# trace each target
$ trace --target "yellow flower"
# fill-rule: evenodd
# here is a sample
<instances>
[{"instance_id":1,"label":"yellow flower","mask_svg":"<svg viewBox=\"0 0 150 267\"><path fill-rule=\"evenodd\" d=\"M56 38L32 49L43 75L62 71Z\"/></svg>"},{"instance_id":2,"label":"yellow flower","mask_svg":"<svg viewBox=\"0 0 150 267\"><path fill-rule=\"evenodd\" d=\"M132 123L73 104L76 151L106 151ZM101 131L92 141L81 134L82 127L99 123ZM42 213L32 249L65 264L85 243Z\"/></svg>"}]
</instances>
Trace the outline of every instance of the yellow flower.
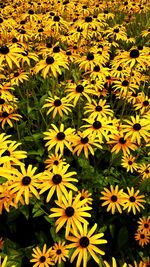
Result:
<instances>
[{"instance_id":1,"label":"yellow flower","mask_svg":"<svg viewBox=\"0 0 150 267\"><path fill-rule=\"evenodd\" d=\"M51 257L51 252L52 248L47 249L46 246L46 244L44 244L42 251L38 246L35 248L33 248L32 258L33 256L33 258L29 261L34 263L33 267L47 267L51 265L54 265L54 263Z\"/></svg>"},{"instance_id":2,"label":"yellow flower","mask_svg":"<svg viewBox=\"0 0 150 267\"><path fill-rule=\"evenodd\" d=\"M44 162L46 165L46 169L50 170L48 171L52 170L54 165L58 166L60 164L65 165L67 164L65 159L62 159L62 155L57 153L55 154L48 155L48 160L47 158Z\"/></svg>"},{"instance_id":3,"label":"yellow flower","mask_svg":"<svg viewBox=\"0 0 150 267\"><path fill-rule=\"evenodd\" d=\"M105 267L117 267L117 263L115 258L113 256L112 259L112 264L111 265L106 261L104 261L104 263ZM123 267L127 267L127 264L125 263L121 266Z\"/></svg>"},{"instance_id":4,"label":"yellow flower","mask_svg":"<svg viewBox=\"0 0 150 267\"><path fill-rule=\"evenodd\" d=\"M99 143L99 142L98 138L97 141L93 135L86 136L85 138L84 133L78 132L76 136L73 138L72 143L72 147L74 148L73 150L73 154L76 153L77 153L77 156L79 156L83 149L85 157L88 158L89 151L92 155L94 155L94 151L92 146L94 146L100 149L102 149L102 147Z\"/></svg>"},{"instance_id":5,"label":"yellow flower","mask_svg":"<svg viewBox=\"0 0 150 267\"><path fill-rule=\"evenodd\" d=\"M135 240L139 242L139 245L143 247L143 246L148 244L150 241L150 235L149 234L142 231L137 231L139 232L135 233Z\"/></svg>"},{"instance_id":6,"label":"yellow flower","mask_svg":"<svg viewBox=\"0 0 150 267\"><path fill-rule=\"evenodd\" d=\"M86 201L85 199L80 201L81 194L78 194L73 201L72 192L71 190L67 195L66 197L62 195L62 200L60 201L58 200L54 202L57 204L58 208L51 208L51 211L54 213L48 216L52 218L55 217L59 217L56 222L56 234L66 223L65 232L65 236L66 238L69 234L71 229L73 229L74 232L77 232L77 229L82 229L82 224L80 223L87 224L88 224L87 220L82 217L91 217L91 216L87 211L91 210L92 208L88 206L83 206L83 205Z\"/></svg>"},{"instance_id":7,"label":"yellow flower","mask_svg":"<svg viewBox=\"0 0 150 267\"><path fill-rule=\"evenodd\" d=\"M53 111L53 113L52 117L55 118L56 114L58 113L61 118L63 115L63 111L67 116L69 111L70 113L71 111L72 110L68 107L72 107L73 105L68 103L68 101L66 97L60 98L56 96L54 96L54 98L49 97L44 101L47 101L47 103L43 105L42 109L43 108L49 108L46 114L47 114L47 115Z\"/></svg>"},{"instance_id":8,"label":"yellow flower","mask_svg":"<svg viewBox=\"0 0 150 267\"><path fill-rule=\"evenodd\" d=\"M63 58L61 61L59 57L56 53L55 55L51 56L48 55L46 58L47 59L41 60L39 61L34 68L34 70L36 74L42 70L42 75L44 78L45 79L47 75L51 73L54 77L55 77L59 76L57 75L62 73L61 67L68 69L68 64L67 60Z\"/></svg>"},{"instance_id":9,"label":"yellow flower","mask_svg":"<svg viewBox=\"0 0 150 267\"><path fill-rule=\"evenodd\" d=\"M62 156L64 151L64 146L65 146L71 151L72 151L71 142L74 135L75 130L71 128L64 130L64 124L61 124L60 126L60 130L53 124L51 124L53 128L54 129L49 129L49 131L48 132L44 132L44 135L46 135L46 137L44 137L44 140L50 140L44 145L47 146L48 146L48 151L51 150L55 145L55 153L58 153L59 149Z\"/></svg>"},{"instance_id":10,"label":"yellow flower","mask_svg":"<svg viewBox=\"0 0 150 267\"><path fill-rule=\"evenodd\" d=\"M96 99L95 101L93 98L92 103L89 104L89 103L85 105L85 110L84 114L90 113L90 114L89 118L98 119L98 120L102 118L100 117L104 117L107 118L107 114L108 115L112 117L113 116L113 112L110 108L110 107L111 106L106 104L106 100L100 99L97 104Z\"/></svg>"},{"instance_id":11,"label":"yellow flower","mask_svg":"<svg viewBox=\"0 0 150 267\"><path fill-rule=\"evenodd\" d=\"M84 136L88 136L92 134L99 139L99 142L102 143L103 141L103 136L107 141L109 140L110 132L112 133L116 133L117 132L117 128L113 125L113 120L110 118L100 117L102 118L96 119L92 118L84 119L82 119L88 123L87 125L80 126L83 128L88 128L83 131Z\"/></svg>"},{"instance_id":12,"label":"yellow flower","mask_svg":"<svg viewBox=\"0 0 150 267\"><path fill-rule=\"evenodd\" d=\"M49 189L48 196L47 194L46 202L49 202L51 198L55 191L56 191L57 197L60 202L62 198L63 193L67 198L68 192L66 188L73 189L71 190L77 191L77 187L76 187L71 183L69 182L78 182L78 180L74 178L73 179L73 175L76 175L76 172L67 172L68 168L69 168L69 164L65 165L65 166L61 164L59 165L54 165L52 171L45 171L42 176L42 179L40 180L41 184L39 186L40 190L40 194L41 194Z\"/></svg>"},{"instance_id":13,"label":"yellow flower","mask_svg":"<svg viewBox=\"0 0 150 267\"><path fill-rule=\"evenodd\" d=\"M129 194L124 193L124 206L123 208L124 210L127 209L127 212L133 211L134 216L136 214L136 210L138 210L140 213L140 208L143 208L144 210L144 206L141 203L147 202L142 198L146 197L143 195L139 195L140 191L138 189L135 193L134 190L134 189L132 186L131 188L127 187L128 193Z\"/></svg>"},{"instance_id":14,"label":"yellow flower","mask_svg":"<svg viewBox=\"0 0 150 267\"><path fill-rule=\"evenodd\" d=\"M134 170L137 171L138 167L137 163L135 161L136 158L131 155L127 155L129 156L124 156L122 157L122 161L121 165L128 170L126 171L129 172L129 170L132 174Z\"/></svg>"},{"instance_id":15,"label":"yellow flower","mask_svg":"<svg viewBox=\"0 0 150 267\"><path fill-rule=\"evenodd\" d=\"M148 137L150 137L149 129L149 125L150 121L148 119L140 118L137 114L136 117L132 116L131 115L131 120L126 120L124 121L128 123L126 125L122 125L123 131L123 132L127 134L125 134L125 138L131 137L131 142L136 142L136 140L139 146L141 143L141 139L143 138L145 142L148 142Z\"/></svg>"},{"instance_id":16,"label":"yellow flower","mask_svg":"<svg viewBox=\"0 0 150 267\"><path fill-rule=\"evenodd\" d=\"M120 205L123 206L124 206L124 196L123 189L118 190L120 189L119 188L117 184L114 189L112 185L110 185L110 190L109 190L106 188L103 189L106 190L101 192L101 194L104 196L100 197L100 200L105 200L101 205L101 206L105 206L108 205L107 209L108 213L111 209L111 213L114 214L116 210L116 209L120 212L118 213L122 213L122 209L121 209Z\"/></svg>"},{"instance_id":17,"label":"yellow flower","mask_svg":"<svg viewBox=\"0 0 150 267\"><path fill-rule=\"evenodd\" d=\"M16 47L13 45L10 46L4 45L0 47L0 64L1 66L4 61L4 63L6 62L10 68L11 70L13 66L13 63L15 63L15 66L16 64L18 68L19 66L19 62L17 58L18 55L22 55L20 54L24 51L20 48L18 47Z\"/></svg>"},{"instance_id":18,"label":"yellow flower","mask_svg":"<svg viewBox=\"0 0 150 267\"><path fill-rule=\"evenodd\" d=\"M56 265L56 263L61 264L62 260L64 262L67 260L65 259L69 257L68 253L69 254L68 246L64 244L66 243L64 242L58 241L58 243L54 243L54 244L50 253L50 254L52 258L55 263Z\"/></svg>"},{"instance_id":19,"label":"yellow flower","mask_svg":"<svg viewBox=\"0 0 150 267\"><path fill-rule=\"evenodd\" d=\"M0 267L7 267L7 264L8 256L5 256L3 262L1 262L1 255L0 258ZM10 265L12 266L8 265L11 267L15 267L15 265Z\"/></svg>"},{"instance_id":20,"label":"yellow flower","mask_svg":"<svg viewBox=\"0 0 150 267\"><path fill-rule=\"evenodd\" d=\"M146 217L148 218L144 217L140 218L139 219L137 223L139 224L138 229L138 231L141 231L150 235L150 216Z\"/></svg>"},{"instance_id":21,"label":"yellow flower","mask_svg":"<svg viewBox=\"0 0 150 267\"><path fill-rule=\"evenodd\" d=\"M104 236L104 234L103 233L99 233L95 234L94 233L97 227L97 224L93 224L95 225L88 231L87 226L87 224L84 224L82 228L79 228L79 231L72 231L73 235L74 236L68 236L67 239L68 240L72 242L72 243L68 245L68 248L75 248L75 250L72 255L71 258L71 264L77 256L78 254L78 258L76 261L76 267L80 267L82 260L83 262L83 267L87 267L88 257L90 254L94 260L99 264L99 259L97 255L96 254L104 255L106 253L100 249L95 245L106 244L107 242L107 240L103 239L100 238Z\"/></svg>"},{"instance_id":22,"label":"yellow flower","mask_svg":"<svg viewBox=\"0 0 150 267\"><path fill-rule=\"evenodd\" d=\"M25 202L28 206L29 202L29 200L32 195L32 194L36 196L36 198L40 198L37 188L39 184L39 178L41 178L41 174L40 173L35 175L34 174L37 168L30 165L26 169L24 165L20 165L21 172L13 167L11 170L7 169L4 169L2 173L3 177L9 179L10 183L9 188L11 193L16 193L16 195L15 200L17 204L20 200L21 196L24 196L25 200Z\"/></svg>"}]
</instances>

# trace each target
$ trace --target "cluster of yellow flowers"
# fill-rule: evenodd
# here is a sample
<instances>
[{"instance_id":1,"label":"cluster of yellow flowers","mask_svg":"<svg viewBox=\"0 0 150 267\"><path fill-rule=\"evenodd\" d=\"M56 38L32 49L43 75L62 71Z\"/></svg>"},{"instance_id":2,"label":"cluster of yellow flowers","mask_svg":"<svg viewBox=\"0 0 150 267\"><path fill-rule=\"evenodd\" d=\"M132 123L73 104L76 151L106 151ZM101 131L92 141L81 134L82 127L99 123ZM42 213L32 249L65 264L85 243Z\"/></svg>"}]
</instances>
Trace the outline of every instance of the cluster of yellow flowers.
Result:
<instances>
[{"instance_id":1,"label":"cluster of yellow flowers","mask_svg":"<svg viewBox=\"0 0 150 267\"><path fill-rule=\"evenodd\" d=\"M79 174L75 167L72 170L66 155L75 159L82 158L90 163L89 159L91 155L96 156L98 152L109 151L119 161L120 167L130 175L136 175L141 183L150 180L149 148L150 134L150 112L149 85L150 51L149 43L150 29L147 25L148 21L147 17L150 7L148 0L110 1L49 0L27 1L7 0L0 4L0 122L0 174L1 178L0 191L0 215L4 209L8 212L23 205L29 205L34 197L38 200L45 197L45 203L55 203L48 218L54 218L58 217L54 224L56 233L64 229L64 241L60 240L48 249L45 243L41 251L40 246L34 247L31 261L34 267L46 267L64 262L68 258L71 263L76 259L76 267L86 267L90 255L98 265L99 264L109 267L109 263L101 257L106 253L98 247L108 242L101 238L105 235L100 231L96 234L97 224L88 228L89 222L87 218L91 218L92 205L94 198L89 188L78 188ZM140 214L146 205L146 196L140 192L139 185L133 181L132 185L127 182L126 187L119 189L120 185L116 185L112 177L112 184L107 188L103 182L99 191L100 207L107 206L107 212L111 212L110 216L120 213L127 213ZM47 129L41 128L45 145L45 152L43 162L45 166L43 171L36 173L38 167L31 164L26 164L27 152L18 148L24 141L19 132L24 118L30 119L23 111L24 103L27 107L27 114L31 113L29 103L38 102L37 111L44 122ZM139 226L135 238L142 247L148 244L150 240L150 217L140 217ZM10 129L17 129L18 141L14 140L14 136L9 135ZM149 263L141 261L139 265L135 261L134 266L146 267ZM7 267L7 255L3 261L0 266ZM117 267L116 260L113 256L112 261L112 267ZM36 89L32 88L32 81L37 84ZM144 20L144 25L138 20L138 16ZM32 137L32 122L29 131ZM48 90L43 88L46 83ZM40 81L41 88L37 88ZM74 251L69 254L70 248ZM141 158L143 152L145 157ZM139 22L139 27L135 25ZM126 263L121 264L126 267Z\"/></svg>"}]
</instances>

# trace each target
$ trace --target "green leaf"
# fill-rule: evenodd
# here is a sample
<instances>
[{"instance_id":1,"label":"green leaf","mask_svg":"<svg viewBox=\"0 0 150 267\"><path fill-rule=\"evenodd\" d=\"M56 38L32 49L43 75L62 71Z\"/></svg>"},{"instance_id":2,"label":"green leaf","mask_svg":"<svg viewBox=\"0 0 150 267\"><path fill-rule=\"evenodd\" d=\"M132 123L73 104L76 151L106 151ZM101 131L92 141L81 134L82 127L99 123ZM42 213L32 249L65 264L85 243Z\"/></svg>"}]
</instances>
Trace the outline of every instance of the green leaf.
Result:
<instances>
[{"instance_id":1,"label":"green leaf","mask_svg":"<svg viewBox=\"0 0 150 267\"><path fill-rule=\"evenodd\" d=\"M37 202L34 206L32 211L33 217L38 217L44 214L44 212L41 208L40 210L40 206Z\"/></svg>"},{"instance_id":2,"label":"green leaf","mask_svg":"<svg viewBox=\"0 0 150 267\"><path fill-rule=\"evenodd\" d=\"M25 205L22 205L19 209L20 212L24 215L27 220L29 219L29 206Z\"/></svg>"},{"instance_id":3,"label":"green leaf","mask_svg":"<svg viewBox=\"0 0 150 267\"><path fill-rule=\"evenodd\" d=\"M1 177L0 178L0 184L2 184L6 182L7 180L7 178Z\"/></svg>"},{"instance_id":4,"label":"green leaf","mask_svg":"<svg viewBox=\"0 0 150 267\"><path fill-rule=\"evenodd\" d=\"M128 242L128 231L126 227L127 226L123 226L120 230L118 234L117 240L117 244L119 249L120 250L126 247Z\"/></svg>"}]
</instances>

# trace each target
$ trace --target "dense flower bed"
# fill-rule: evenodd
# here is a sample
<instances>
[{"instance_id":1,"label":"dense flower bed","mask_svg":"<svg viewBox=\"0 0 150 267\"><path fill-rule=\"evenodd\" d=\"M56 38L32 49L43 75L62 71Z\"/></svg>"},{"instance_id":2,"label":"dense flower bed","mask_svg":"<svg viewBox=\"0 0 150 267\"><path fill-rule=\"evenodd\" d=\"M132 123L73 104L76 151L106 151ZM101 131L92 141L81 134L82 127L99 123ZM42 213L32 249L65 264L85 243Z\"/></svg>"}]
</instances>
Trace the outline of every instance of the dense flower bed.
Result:
<instances>
[{"instance_id":1,"label":"dense flower bed","mask_svg":"<svg viewBox=\"0 0 150 267\"><path fill-rule=\"evenodd\" d=\"M149 23L150 11L150 3L146 0L127 1L73 0L41 0L35 1L19 0L8 0L0 2L0 267L47 267L51 266L66 267L110 266L139 267L147 267L150 263L149 254L150 232L149 196L150 190L150 102L149 98L150 56L150 27Z\"/></svg>"}]
</instances>

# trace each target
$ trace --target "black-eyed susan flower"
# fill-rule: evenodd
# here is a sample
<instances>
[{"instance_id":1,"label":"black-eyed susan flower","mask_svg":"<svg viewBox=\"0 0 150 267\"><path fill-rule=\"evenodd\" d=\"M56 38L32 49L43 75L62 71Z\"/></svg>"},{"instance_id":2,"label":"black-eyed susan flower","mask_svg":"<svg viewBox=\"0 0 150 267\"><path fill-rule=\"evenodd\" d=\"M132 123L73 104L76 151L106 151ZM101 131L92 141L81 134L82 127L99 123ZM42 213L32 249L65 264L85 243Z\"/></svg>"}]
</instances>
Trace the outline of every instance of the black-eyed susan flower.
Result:
<instances>
[{"instance_id":1,"label":"black-eyed susan flower","mask_svg":"<svg viewBox=\"0 0 150 267\"><path fill-rule=\"evenodd\" d=\"M100 197L100 200L104 200L104 202L100 205L103 206L108 206L107 208L107 212L111 211L111 212L113 215L116 211L117 210L120 212L118 213L122 213L122 208L120 207L124 205L124 194L123 189L118 190L120 189L119 188L117 184L115 187L115 189L111 184L110 189L110 190L106 188L103 189L106 190L101 192L101 194L104 196Z\"/></svg>"},{"instance_id":2,"label":"black-eyed susan flower","mask_svg":"<svg viewBox=\"0 0 150 267\"><path fill-rule=\"evenodd\" d=\"M57 154L54 154L48 155L48 159L47 159L43 162L47 165L44 167L50 171L51 170L52 170L54 165L58 166L59 164L66 165L67 163L66 161L61 154L55 153Z\"/></svg>"},{"instance_id":3,"label":"black-eyed susan flower","mask_svg":"<svg viewBox=\"0 0 150 267\"><path fill-rule=\"evenodd\" d=\"M101 57L97 54L92 53L94 52L88 52L87 55L83 55L81 58L76 60L76 63L80 64L79 65L79 67L82 71L82 68L85 72L89 71L93 71L94 67L94 66L99 64L99 57Z\"/></svg>"},{"instance_id":4,"label":"black-eyed susan flower","mask_svg":"<svg viewBox=\"0 0 150 267\"><path fill-rule=\"evenodd\" d=\"M89 94L93 94L94 91L89 84L89 80L88 82L85 78L84 80L77 84L75 83L68 83L66 87L65 92L67 92L67 97L69 102L73 100L73 103L75 107L78 101L79 101L80 97L83 98L84 98L89 102L91 102L91 98L90 98Z\"/></svg>"},{"instance_id":5,"label":"black-eyed susan flower","mask_svg":"<svg viewBox=\"0 0 150 267\"><path fill-rule=\"evenodd\" d=\"M34 70L36 74L41 71L42 71L42 75L45 79L47 75L54 75L52 76L56 77L63 72L62 71L60 67L62 67L66 69L68 69L68 61L63 58L61 61L60 59L56 54L52 56L48 55L45 59L39 61L34 68Z\"/></svg>"},{"instance_id":6,"label":"black-eyed susan flower","mask_svg":"<svg viewBox=\"0 0 150 267\"><path fill-rule=\"evenodd\" d=\"M118 55L114 58L114 62L119 66L121 63L123 67L129 66L131 70L136 64L136 67L142 67L143 70L146 70L146 68L149 64L148 56L145 52L145 54L142 54L140 50L136 48L132 48L128 51L120 52L119 55Z\"/></svg>"},{"instance_id":7,"label":"black-eyed susan flower","mask_svg":"<svg viewBox=\"0 0 150 267\"><path fill-rule=\"evenodd\" d=\"M15 200L16 195L15 193L11 193L10 189L9 188L9 182L6 182L1 185L0 186L0 214L2 214L4 208L7 212L10 212L10 208L12 207L17 208L18 206ZM22 198L19 200L21 200L21 204L24 204L24 202Z\"/></svg>"},{"instance_id":8,"label":"black-eyed susan flower","mask_svg":"<svg viewBox=\"0 0 150 267\"><path fill-rule=\"evenodd\" d=\"M106 100L104 99L100 99L97 103L96 100L92 99L92 103L87 103L85 106L85 110L84 114L90 113L89 116L89 118L97 119L96 118L99 120L102 116L103 117L107 118L107 116L111 116L111 117L113 116L113 112L110 108L110 105L106 104Z\"/></svg>"},{"instance_id":9,"label":"black-eyed susan flower","mask_svg":"<svg viewBox=\"0 0 150 267\"><path fill-rule=\"evenodd\" d=\"M20 200L22 196L23 196L27 205L29 204L29 200L32 195L36 196L36 198L40 198L37 188L39 184L39 179L41 176L41 174L35 174L37 167L32 167L32 165L28 165L27 170L24 165L20 165L20 171L14 168L10 169L12 170L4 169L2 174L5 178L9 179L10 183L9 188L11 193L16 193L16 195L15 200L17 204Z\"/></svg>"},{"instance_id":10,"label":"black-eyed susan flower","mask_svg":"<svg viewBox=\"0 0 150 267\"><path fill-rule=\"evenodd\" d=\"M130 154L130 150L134 151L135 149L136 151L137 147L135 143L131 142L131 139L129 138L125 138L125 136L121 132L115 135L110 135L110 139L113 139L107 142L107 143L114 146L112 147L111 152L113 152L117 154L118 153L121 151L123 152L124 156L128 156L126 155Z\"/></svg>"},{"instance_id":11,"label":"black-eyed susan flower","mask_svg":"<svg viewBox=\"0 0 150 267\"><path fill-rule=\"evenodd\" d=\"M134 116L131 116L130 120L126 120L124 121L128 123L122 125L123 131L125 134L125 138L131 137L131 142L136 142L137 140L138 145L140 145L143 138L146 143L148 142L148 137L150 137L149 128L149 120L144 119L146 118L140 118L137 114L134 118Z\"/></svg>"},{"instance_id":12,"label":"black-eyed susan flower","mask_svg":"<svg viewBox=\"0 0 150 267\"><path fill-rule=\"evenodd\" d=\"M99 143L99 140L97 139L92 135L84 136L84 133L78 132L77 131L77 135L73 138L72 143L73 150L73 154L77 153L77 156L79 156L82 151L83 150L85 157L88 158L89 152L93 155L94 155L94 151L93 146L98 147L96 148L102 149L102 147Z\"/></svg>"},{"instance_id":13,"label":"black-eyed susan flower","mask_svg":"<svg viewBox=\"0 0 150 267\"><path fill-rule=\"evenodd\" d=\"M117 263L115 258L113 256L111 260L112 264L109 264L105 259L104 263L104 266L107 267L117 267ZM125 263L121 266L123 267L127 267L127 263Z\"/></svg>"},{"instance_id":14,"label":"black-eyed susan flower","mask_svg":"<svg viewBox=\"0 0 150 267\"><path fill-rule=\"evenodd\" d=\"M60 98L56 96L53 97L55 98L49 97L45 100L47 103L43 105L42 109L43 108L48 108L47 115L51 113L52 112L53 112L52 116L54 119L57 114L62 117L64 112L67 116L69 111L70 113L71 111L70 107L74 106L73 105L69 103L68 104L68 99L66 97Z\"/></svg>"},{"instance_id":15,"label":"black-eyed susan flower","mask_svg":"<svg viewBox=\"0 0 150 267\"><path fill-rule=\"evenodd\" d=\"M138 231L145 232L148 234L150 234L150 216L146 217L139 218L138 222L137 220L138 226Z\"/></svg>"},{"instance_id":16,"label":"black-eyed susan flower","mask_svg":"<svg viewBox=\"0 0 150 267\"><path fill-rule=\"evenodd\" d=\"M137 190L135 193L134 187L129 188L128 186L127 189L128 193L126 194L125 192L124 197L124 205L123 209L126 210L127 208L127 212L131 212L132 211L135 216L137 210L139 213L141 208L144 209L144 207L142 203L145 203L146 201L144 199L145 196L143 195L139 195L140 191L141 190Z\"/></svg>"},{"instance_id":17,"label":"black-eyed susan flower","mask_svg":"<svg viewBox=\"0 0 150 267\"><path fill-rule=\"evenodd\" d=\"M150 110L150 101L148 97L149 96L146 96L144 92L142 92L138 94L137 101L134 105L135 110L138 110L140 113L142 115Z\"/></svg>"},{"instance_id":18,"label":"black-eyed susan flower","mask_svg":"<svg viewBox=\"0 0 150 267\"><path fill-rule=\"evenodd\" d=\"M65 236L66 238L69 234L71 229L73 229L74 232L77 232L77 229L81 230L82 228L82 223L84 224L88 224L88 221L83 217L91 217L91 215L88 211L92 209L92 208L88 206L84 206L82 205L86 202L85 198L84 200L80 200L81 194L78 194L73 201L72 191L70 191L66 197L62 195L61 201L57 200L54 202L57 204L58 208L51 208L52 213L53 212L49 217L53 218L54 217L59 217L56 222L55 224L56 226L56 234L66 223L65 230Z\"/></svg>"},{"instance_id":19,"label":"black-eyed susan flower","mask_svg":"<svg viewBox=\"0 0 150 267\"><path fill-rule=\"evenodd\" d=\"M10 141L10 144L7 144L7 147L5 149L1 149L0 152L0 157L3 158L1 157L5 157L7 156L8 158L6 162L5 161L3 166L6 168L11 168L12 165L18 165L23 164L20 160L25 158L27 157L27 153L26 151L18 150L17 149L18 146L22 144L20 143L15 142L17 141Z\"/></svg>"},{"instance_id":20,"label":"black-eyed susan flower","mask_svg":"<svg viewBox=\"0 0 150 267\"><path fill-rule=\"evenodd\" d=\"M0 255L0 266L2 267L6 267L7 265L8 256L5 256L2 262L1 256ZM15 267L15 265L11 265L11 267Z\"/></svg>"},{"instance_id":21,"label":"black-eyed susan flower","mask_svg":"<svg viewBox=\"0 0 150 267\"><path fill-rule=\"evenodd\" d=\"M148 234L142 231L137 231L139 232L135 233L135 240L138 241L139 245L143 247L143 246L147 245L150 241L150 234Z\"/></svg>"},{"instance_id":22,"label":"black-eyed susan flower","mask_svg":"<svg viewBox=\"0 0 150 267\"><path fill-rule=\"evenodd\" d=\"M35 248L33 248L32 259L31 258L30 262L34 263L33 267L47 267L53 265L54 265L54 263L51 257L51 256L50 252L51 253L52 248L51 246L48 250L46 244L44 244L42 251L38 246Z\"/></svg>"},{"instance_id":23,"label":"black-eyed susan flower","mask_svg":"<svg viewBox=\"0 0 150 267\"><path fill-rule=\"evenodd\" d=\"M117 134L117 130L116 128L113 124L113 120L109 117L109 118L102 117L98 119L88 118L89 119L84 118L86 119L82 119L88 123L88 124L81 126L83 128L88 128L83 131L83 135L86 136L93 134L94 136L98 138L100 143L104 142L103 141L103 136L108 142L109 138L110 132L115 134L116 132Z\"/></svg>"},{"instance_id":24,"label":"black-eyed susan flower","mask_svg":"<svg viewBox=\"0 0 150 267\"><path fill-rule=\"evenodd\" d=\"M22 49L13 45L10 46L4 45L0 47L0 65L2 65L2 63L7 63L11 70L13 66L13 62L18 68L19 66L19 62L17 58L18 55L22 55L20 54L24 51Z\"/></svg>"},{"instance_id":25,"label":"black-eyed susan flower","mask_svg":"<svg viewBox=\"0 0 150 267\"><path fill-rule=\"evenodd\" d=\"M58 153L59 149L60 151L60 152L63 156L64 150L65 145L70 151L72 151L71 142L74 135L75 130L71 128L66 128L68 129L64 130L64 124L61 124L60 126L60 130L53 124L51 124L53 128L54 129L49 129L49 131L48 132L44 132L44 135L47 137L44 137L44 140L48 140L45 145L46 146L48 147L48 151L55 147L55 153Z\"/></svg>"},{"instance_id":26,"label":"black-eyed susan flower","mask_svg":"<svg viewBox=\"0 0 150 267\"><path fill-rule=\"evenodd\" d=\"M56 244L55 242L50 253L51 256L55 264L61 264L61 263L66 261L66 258L70 257L69 256L69 254L68 245L65 244L65 240L64 242L58 241Z\"/></svg>"},{"instance_id":27,"label":"black-eyed susan flower","mask_svg":"<svg viewBox=\"0 0 150 267\"><path fill-rule=\"evenodd\" d=\"M14 71L14 72L10 74L10 83L13 87L15 85L19 86L19 84L24 82L25 81L29 79L28 75L29 73L22 70L17 70L19 71Z\"/></svg>"},{"instance_id":28,"label":"black-eyed susan flower","mask_svg":"<svg viewBox=\"0 0 150 267\"><path fill-rule=\"evenodd\" d=\"M77 256L76 263L76 267L80 267L81 266L81 262L83 262L82 266L84 267L88 266L87 265L89 254L99 265L99 257L96 255L104 255L105 253L104 251L100 249L97 245L106 244L107 242L107 240L101 238L105 235L102 233L100 233L94 234L95 230L96 232L97 224L93 224L95 225L89 230L88 231L87 224L84 224L83 227L79 228L78 232L76 231L71 233L74 235L66 237L68 238L66 239L72 242L68 246L68 248L73 248L75 249L72 255L71 256L71 260L70 260L72 263Z\"/></svg>"},{"instance_id":29,"label":"black-eyed susan flower","mask_svg":"<svg viewBox=\"0 0 150 267\"><path fill-rule=\"evenodd\" d=\"M123 156L122 159L121 164L125 169L126 167L127 172L131 171L129 172L133 173L133 171L137 171L138 167L138 164L136 162L136 158L131 155L126 155L128 156Z\"/></svg>"},{"instance_id":30,"label":"black-eyed susan flower","mask_svg":"<svg viewBox=\"0 0 150 267\"><path fill-rule=\"evenodd\" d=\"M76 172L67 172L68 168L69 168L69 164L65 165L65 166L61 164L59 165L54 165L52 171L45 171L42 176L41 183L39 186L40 190L40 194L41 194L46 191L49 190L48 194L47 195L46 202L49 202L51 198L55 191L56 191L57 197L60 202L63 194L67 197L68 193L67 188L68 188L74 191L77 191L77 187L72 184L71 182L78 182L78 180L74 178L74 175L76 175Z\"/></svg>"},{"instance_id":31,"label":"black-eyed susan flower","mask_svg":"<svg viewBox=\"0 0 150 267\"><path fill-rule=\"evenodd\" d=\"M84 206L92 205L93 198L91 197L92 195L88 190L84 189L80 190L78 190L77 194L81 194L80 200L82 200L86 199L86 204L85 202Z\"/></svg>"},{"instance_id":32,"label":"black-eyed susan flower","mask_svg":"<svg viewBox=\"0 0 150 267\"><path fill-rule=\"evenodd\" d=\"M150 164L142 163L143 164L139 164L138 167L138 172L142 178L142 180L144 180L150 178Z\"/></svg>"},{"instance_id":33,"label":"black-eyed susan flower","mask_svg":"<svg viewBox=\"0 0 150 267\"><path fill-rule=\"evenodd\" d=\"M0 121L2 129L4 129L5 125L6 124L7 124L11 127L13 127L13 124L11 120L19 121L20 117L21 118L23 117L19 114L15 113L15 109L14 111L11 107L9 110L9 112L3 111L5 112L0 112Z\"/></svg>"}]
</instances>

